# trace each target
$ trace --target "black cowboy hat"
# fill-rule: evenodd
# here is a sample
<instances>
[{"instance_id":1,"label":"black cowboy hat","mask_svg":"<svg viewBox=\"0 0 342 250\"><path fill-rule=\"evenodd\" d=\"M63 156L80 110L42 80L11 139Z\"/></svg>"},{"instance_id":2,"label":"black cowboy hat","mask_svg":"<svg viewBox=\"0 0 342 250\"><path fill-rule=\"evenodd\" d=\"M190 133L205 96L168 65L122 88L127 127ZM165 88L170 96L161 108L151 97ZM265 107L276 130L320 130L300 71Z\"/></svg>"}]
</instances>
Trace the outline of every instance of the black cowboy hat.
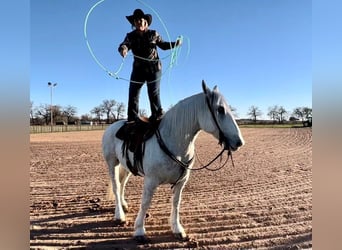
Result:
<instances>
[{"instance_id":1,"label":"black cowboy hat","mask_svg":"<svg viewBox=\"0 0 342 250\"><path fill-rule=\"evenodd\" d=\"M133 25L134 25L134 20L138 19L143 18L146 20L147 20L149 27L152 21L152 15L148 14L146 14L140 9L135 9L133 15L129 16L126 16L127 20Z\"/></svg>"}]
</instances>

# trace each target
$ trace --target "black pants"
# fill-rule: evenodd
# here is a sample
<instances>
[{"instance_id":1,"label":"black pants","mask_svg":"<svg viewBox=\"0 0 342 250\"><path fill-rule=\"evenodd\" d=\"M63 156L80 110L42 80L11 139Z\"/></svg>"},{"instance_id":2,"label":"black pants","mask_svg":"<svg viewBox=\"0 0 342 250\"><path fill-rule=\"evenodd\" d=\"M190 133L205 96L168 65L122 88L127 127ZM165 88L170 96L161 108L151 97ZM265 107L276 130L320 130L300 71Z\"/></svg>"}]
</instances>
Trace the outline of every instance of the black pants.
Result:
<instances>
[{"instance_id":1,"label":"black pants","mask_svg":"<svg viewBox=\"0 0 342 250\"><path fill-rule=\"evenodd\" d=\"M137 119L139 114L139 99L141 88L146 81L147 85L148 95L150 103L151 115L153 117L157 117L162 115L162 111L160 99L160 85L161 71L151 72L135 69L134 68L131 75L131 79L129 89L128 113L128 121L133 121Z\"/></svg>"}]
</instances>

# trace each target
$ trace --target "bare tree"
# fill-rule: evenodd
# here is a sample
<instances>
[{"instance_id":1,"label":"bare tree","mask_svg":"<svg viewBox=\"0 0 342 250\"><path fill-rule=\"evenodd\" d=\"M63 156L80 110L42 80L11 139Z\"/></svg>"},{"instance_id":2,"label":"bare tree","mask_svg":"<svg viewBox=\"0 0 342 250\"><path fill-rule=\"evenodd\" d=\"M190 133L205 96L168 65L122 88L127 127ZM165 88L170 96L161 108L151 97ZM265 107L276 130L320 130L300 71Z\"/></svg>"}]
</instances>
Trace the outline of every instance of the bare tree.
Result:
<instances>
[{"instance_id":1,"label":"bare tree","mask_svg":"<svg viewBox=\"0 0 342 250\"><path fill-rule=\"evenodd\" d=\"M47 125L49 123L50 119L51 110L50 105L45 104L41 104L38 108L37 106L36 112L36 116L43 121L43 124Z\"/></svg>"},{"instance_id":2,"label":"bare tree","mask_svg":"<svg viewBox=\"0 0 342 250\"><path fill-rule=\"evenodd\" d=\"M279 120L278 115L279 117L278 110L278 106L276 105L273 106L268 108L268 112L267 114L270 118L272 120L275 122L275 121Z\"/></svg>"},{"instance_id":3,"label":"bare tree","mask_svg":"<svg viewBox=\"0 0 342 250\"><path fill-rule=\"evenodd\" d=\"M247 114L248 115L252 118L255 123L257 119L257 117L258 117L262 115L262 114L261 110L257 107L253 105L249 108L249 110Z\"/></svg>"},{"instance_id":4,"label":"bare tree","mask_svg":"<svg viewBox=\"0 0 342 250\"><path fill-rule=\"evenodd\" d=\"M293 116L302 120L303 122L304 118L304 114L301 107L298 107L294 109L293 112Z\"/></svg>"},{"instance_id":5,"label":"bare tree","mask_svg":"<svg viewBox=\"0 0 342 250\"><path fill-rule=\"evenodd\" d=\"M55 125L57 121L59 121L63 120L63 115L61 110L61 106L57 105L53 105L52 109L53 111L53 122Z\"/></svg>"},{"instance_id":6,"label":"bare tree","mask_svg":"<svg viewBox=\"0 0 342 250\"><path fill-rule=\"evenodd\" d=\"M281 123L285 120L287 116L286 116L288 112L286 110L283 106L279 106L275 105L268 108L268 112L267 115L274 121L279 121L277 122Z\"/></svg>"},{"instance_id":7,"label":"bare tree","mask_svg":"<svg viewBox=\"0 0 342 250\"><path fill-rule=\"evenodd\" d=\"M37 107L34 115L43 122L40 123L42 124L48 125L51 121L51 106L47 104L42 104L38 107ZM52 107L53 115L53 121L56 121L58 117L59 119L61 116L61 107L57 105L53 105Z\"/></svg>"},{"instance_id":8,"label":"bare tree","mask_svg":"<svg viewBox=\"0 0 342 250\"><path fill-rule=\"evenodd\" d=\"M123 117L124 116L125 108L125 104L122 102L118 103L117 102L116 108L117 116L116 118L117 120Z\"/></svg>"},{"instance_id":9,"label":"bare tree","mask_svg":"<svg viewBox=\"0 0 342 250\"><path fill-rule=\"evenodd\" d=\"M306 119L311 116L312 116L312 108L304 107L303 108L303 112Z\"/></svg>"},{"instance_id":10,"label":"bare tree","mask_svg":"<svg viewBox=\"0 0 342 250\"><path fill-rule=\"evenodd\" d=\"M303 121L305 120L303 119L307 119L310 116L312 116L312 109L307 107L298 107L293 110L293 116L302 120Z\"/></svg>"},{"instance_id":11,"label":"bare tree","mask_svg":"<svg viewBox=\"0 0 342 250\"><path fill-rule=\"evenodd\" d=\"M110 114L113 114L114 112L114 108L116 104L116 101L114 100L104 100L101 106L102 109L106 116L106 123L109 124L110 122ZM113 118L115 119L115 115Z\"/></svg>"},{"instance_id":12,"label":"bare tree","mask_svg":"<svg viewBox=\"0 0 342 250\"><path fill-rule=\"evenodd\" d=\"M63 108L62 110L62 114L64 118L65 117L67 125L68 123L69 125L69 121L70 123L73 118L75 121L75 116L77 112L77 108L70 105L67 105L69 106Z\"/></svg>"},{"instance_id":13,"label":"bare tree","mask_svg":"<svg viewBox=\"0 0 342 250\"><path fill-rule=\"evenodd\" d=\"M81 116L81 120L84 121L91 121L92 119L91 115L89 114L85 114Z\"/></svg>"},{"instance_id":14,"label":"bare tree","mask_svg":"<svg viewBox=\"0 0 342 250\"><path fill-rule=\"evenodd\" d=\"M288 113L283 106L280 106L278 110L279 118L279 122L281 123L285 120L286 116L287 112Z\"/></svg>"},{"instance_id":15,"label":"bare tree","mask_svg":"<svg viewBox=\"0 0 342 250\"><path fill-rule=\"evenodd\" d=\"M103 111L101 106L97 106L99 107L94 107L90 112L95 115L95 119L99 120L97 121L100 122L101 120L101 116L102 118Z\"/></svg>"}]
</instances>

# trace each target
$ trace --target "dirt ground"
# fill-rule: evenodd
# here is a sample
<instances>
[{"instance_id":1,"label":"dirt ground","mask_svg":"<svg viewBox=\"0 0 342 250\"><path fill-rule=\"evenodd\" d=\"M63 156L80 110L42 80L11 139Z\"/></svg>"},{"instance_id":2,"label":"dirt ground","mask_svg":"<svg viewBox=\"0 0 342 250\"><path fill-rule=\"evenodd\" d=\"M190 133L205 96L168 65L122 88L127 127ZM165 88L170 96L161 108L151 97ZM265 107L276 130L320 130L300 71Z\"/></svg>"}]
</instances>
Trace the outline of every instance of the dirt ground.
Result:
<instances>
[{"instance_id":1,"label":"dirt ground","mask_svg":"<svg viewBox=\"0 0 342 250\"><path fill-rule=\"evenodd\" d=\"M140 203L143 178L132 176L127 185L126 197L131 210L127 213L127 225L117 227L114 223L114 202L106 199L108 179L107 168L103 159L101 149L101 138L104 131L69 132L63 133L31 134L30 139L31 160L30 160L30 249L187 249L191 248L204 249L312 249L312 128L245 128L240 129L247 144L233 155L235 166L229 161L227 166L215 172L205 170L192 172L189 180L183 192L180 214L182 223L192 240L188 242L177 241L173 236L169 225L171 189L169 185L160 186L154 196L146 223L146 230L151 243L139 246L132 238L134 222ZM212 159L220 150L215 139L211 136L202 132L196 141L197 157L195 167Z\"/></svg>"}]
</instances>

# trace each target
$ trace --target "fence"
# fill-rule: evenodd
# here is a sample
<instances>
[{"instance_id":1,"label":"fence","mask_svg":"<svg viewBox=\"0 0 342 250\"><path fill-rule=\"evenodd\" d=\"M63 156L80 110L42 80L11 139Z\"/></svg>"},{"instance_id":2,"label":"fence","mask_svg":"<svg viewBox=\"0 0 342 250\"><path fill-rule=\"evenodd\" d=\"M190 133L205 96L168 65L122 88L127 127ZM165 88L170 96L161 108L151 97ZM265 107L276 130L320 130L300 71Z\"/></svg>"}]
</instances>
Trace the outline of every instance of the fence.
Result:
<instances>
[{"instance_id":1,"label":"fence","mask_svg":"<svg viewBox=\"0 0 342 250\"><path fill-rule=\"evenodd\" d=\"M57 125L51 126L31 125L30 128L30 133L41 133L60 132L81 131L99 130L103 130L107 128L110 124L101 124L99 125Z\"/></svg>"}]
</instances>

